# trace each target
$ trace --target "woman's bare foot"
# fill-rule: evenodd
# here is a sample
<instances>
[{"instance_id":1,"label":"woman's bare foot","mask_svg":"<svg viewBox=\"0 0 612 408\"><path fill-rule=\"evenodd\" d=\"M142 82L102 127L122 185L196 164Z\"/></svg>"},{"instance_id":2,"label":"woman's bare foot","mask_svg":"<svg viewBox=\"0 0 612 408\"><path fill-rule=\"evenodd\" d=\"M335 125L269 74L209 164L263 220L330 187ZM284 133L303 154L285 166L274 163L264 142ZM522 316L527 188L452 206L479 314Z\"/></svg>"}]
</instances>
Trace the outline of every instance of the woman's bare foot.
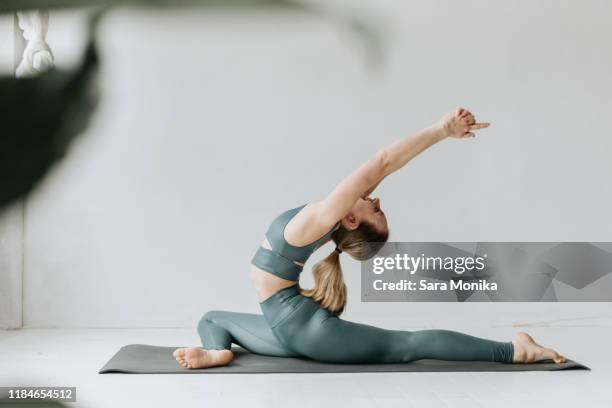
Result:
<instances>
[{"instance_id":1,"label":"woman's bare foot","mask_svg":"<svg viewBox=\"0 0 612 408\"><path fill-rule=\"evenodd\" d=\"M512 342L514 348L513 363L532 363L543 360L552 360L556 363L563 363L567 361L567 359L559 354L554 350L549 348L545 348L537 344L530 335L524 332L518 332L515 336Z\"/></svg>"},{"instance_id":2,"label":"woman's bare foot","mask_svg":"<svg viewBox=\"0 0 612 408\"><path fill-rule=\"evenodd\" d=\"M228 365L233 360L234 356L231 350L207 350L200 348L194 347L192 348L182 348L176 349L173 353L173 355L179 364L185 368L194 369Z\"/></svg>"}]
</instances>

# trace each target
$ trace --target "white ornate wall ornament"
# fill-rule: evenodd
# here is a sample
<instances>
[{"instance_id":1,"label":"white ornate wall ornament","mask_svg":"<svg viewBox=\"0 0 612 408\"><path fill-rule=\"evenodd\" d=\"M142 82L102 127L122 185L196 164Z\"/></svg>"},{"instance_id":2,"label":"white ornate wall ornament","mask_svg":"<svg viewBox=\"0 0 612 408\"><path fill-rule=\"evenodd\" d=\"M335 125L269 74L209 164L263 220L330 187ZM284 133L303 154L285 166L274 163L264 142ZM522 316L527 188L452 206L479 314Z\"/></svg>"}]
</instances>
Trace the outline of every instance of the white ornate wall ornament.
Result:
<instances>
[{"instance_id":1,"label":"white ornate wall ornament","mask_svg":"<svg viewBox=\"0 0 612 408\"><path fill-rule=\"evenodd\" d=\"M52 51L46 41L46 37L48 25L49 15L48 11L34 10L36 11L18 12L17 14L20 28L23 32L23 36L27 42L27 44L24 50L21 61L16 69L16 76L19 77L35 75L50 68L54 65L53 61L54 59Z\"/></svg>"}]
</instances>

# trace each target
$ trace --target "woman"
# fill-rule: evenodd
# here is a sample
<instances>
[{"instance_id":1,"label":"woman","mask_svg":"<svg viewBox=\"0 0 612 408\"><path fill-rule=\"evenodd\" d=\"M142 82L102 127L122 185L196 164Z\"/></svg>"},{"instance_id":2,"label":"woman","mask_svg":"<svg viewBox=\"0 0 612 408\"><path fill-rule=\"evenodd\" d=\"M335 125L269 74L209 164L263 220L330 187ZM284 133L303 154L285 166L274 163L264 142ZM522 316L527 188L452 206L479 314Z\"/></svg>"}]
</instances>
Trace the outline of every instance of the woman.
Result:
<instances>
[{"instance_id":1,"label":"woman","mask_svg":"<svg viewBox=\"0 0 612 408\"><path fill-rule=\"evenodd\" d=\"M325 199L286 211L273 221L252 261L251 276L264 315L216 311L209 312L201 319L198 328L204 348L179 348L173 354L180 365L186 368L204 368L229 364L234 359L230 344L235 343L252 352L272 356L299 356L332 363L398 363L424 359L490 361L509 363L530 363L550 358L556 363L566 362L565 358L553 350L539 346L527 333L518 333L511 342L497 342L447 330L395 331L345 321L338 317L345 307L346 293L338 257L344 251L357 260L369 259L388 238L387 220L378 200L368 197L385 177L401 168L431 145L449 137L462 139L475 136L473 131L489 127L488 123L476 123L475 117L466 109L458 109L443 118L439 123L384 149L342 181ZM336 245L335 250L313 268L315 287L309 290L300 289L297 283L304 264L311 254L331 239Z\"/></svg>"}]
</instances>

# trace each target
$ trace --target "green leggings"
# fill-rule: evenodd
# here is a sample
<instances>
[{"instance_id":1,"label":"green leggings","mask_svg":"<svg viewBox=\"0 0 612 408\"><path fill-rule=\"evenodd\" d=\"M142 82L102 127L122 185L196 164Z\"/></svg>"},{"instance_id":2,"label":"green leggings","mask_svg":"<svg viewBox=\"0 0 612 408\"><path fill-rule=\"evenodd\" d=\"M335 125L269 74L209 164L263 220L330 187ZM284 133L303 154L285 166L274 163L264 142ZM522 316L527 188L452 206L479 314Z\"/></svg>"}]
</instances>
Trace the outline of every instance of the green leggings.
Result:
<instances>
[{"instance_id":1,"label":"green leggings","mask_svg":"<svg viewBox=\"0 0 612 408\"><path fill-rule=\"evenodd\" d=\"M332 363L389 363L408 362L421 359L488 361L511 363L513 358L513 346L511 342L498 342L447 330L396 331L345 321L322 308L311 299L300 294L298 284L280 291L261 303L263 315L216 311L209 312L199 321L198 330L205 349L230 349L232 342L254 353L272 356L289 357L299 356Z\"/></svg>"}]
</instances>

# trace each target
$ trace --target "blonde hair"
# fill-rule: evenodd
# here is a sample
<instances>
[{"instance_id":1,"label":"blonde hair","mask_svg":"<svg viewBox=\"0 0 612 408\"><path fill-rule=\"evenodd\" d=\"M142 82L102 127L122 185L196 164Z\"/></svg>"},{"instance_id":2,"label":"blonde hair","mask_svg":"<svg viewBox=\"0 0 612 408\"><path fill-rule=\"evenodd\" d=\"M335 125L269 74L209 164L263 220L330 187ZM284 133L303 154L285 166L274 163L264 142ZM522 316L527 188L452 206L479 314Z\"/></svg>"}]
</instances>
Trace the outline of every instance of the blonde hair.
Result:
<instances>
[{"instance_id":1,"label":"blonde hair","mask_svg":"<svg viewBox=\"0 0 612 408\"><path fill-rule=\"evenodd\" d=\"M341 314L346 305L347 295L339 258L340 252L336 249L324 259L314 265L313 272L315 283L315 288L301 290L302 295L309 297L331 312L337 314ZM332 233L331 237L340 251L348 253L353 258L361 261L369 259L376 254L388 238L388 231L379 231L372 225L366 222L362 222L355 230L348 230L341 225L337 230Z\"/></svg>"}]
</instances>

